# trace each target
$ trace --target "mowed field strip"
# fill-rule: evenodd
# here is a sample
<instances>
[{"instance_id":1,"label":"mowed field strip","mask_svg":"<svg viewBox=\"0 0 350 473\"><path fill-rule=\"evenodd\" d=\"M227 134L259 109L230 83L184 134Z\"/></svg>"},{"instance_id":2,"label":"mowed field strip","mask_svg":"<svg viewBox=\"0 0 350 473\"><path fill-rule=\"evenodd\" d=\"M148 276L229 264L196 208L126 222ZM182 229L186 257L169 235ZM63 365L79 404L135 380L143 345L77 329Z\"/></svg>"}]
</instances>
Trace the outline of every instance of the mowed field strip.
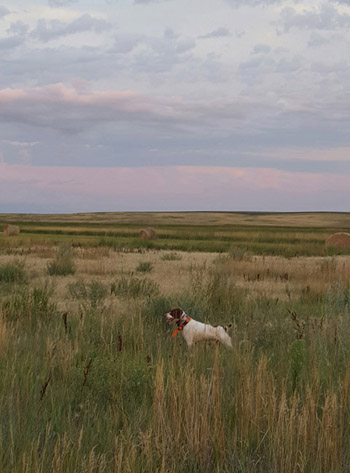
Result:
<instances>
[{"instance_id":1,"label":"mowed field strip","mask_svg":"<svg viewBox=\"0 0 350 473\"><path fill-rule=\"evenodd\" d=\"M0 224L14 223L20 226L21 233L14 242L23 246L34 244L55 244L69 239L74 246L98 246L133 250L137 248L213 252L226 252L235 247L255 254L293 256L317 256L340 253L337 249L325 249L324 241L332 234L341 231L349 232L350 226L350 214L340 213L289 213L285 214L253 213L223 213L201 212L153 213L106 213L63 215L48 215L0 214ZM144 227L153 227L157 234L157 241L139 241L139 231ZM0 236L0 244L11 245L14 241L4 241ZM340 252L344 254L350 253L345 249Z\"/></svg>"}]
</instances>

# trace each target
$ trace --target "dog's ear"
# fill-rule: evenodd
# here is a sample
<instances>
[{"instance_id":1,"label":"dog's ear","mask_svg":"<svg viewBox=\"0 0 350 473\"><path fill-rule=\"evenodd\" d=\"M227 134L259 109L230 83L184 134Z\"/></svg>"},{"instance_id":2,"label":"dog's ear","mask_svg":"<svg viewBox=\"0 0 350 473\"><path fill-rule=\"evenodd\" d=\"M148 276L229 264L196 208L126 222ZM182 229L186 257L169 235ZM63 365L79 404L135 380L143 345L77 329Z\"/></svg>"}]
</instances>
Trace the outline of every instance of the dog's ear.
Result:
<instances>
[{"instance_id":1,"label":"dog's ear","mask_svg":"<svg viewBox=\"0 0 350 473\"><path fill-rule=\"evenodd\" d=\"M179 320L181 317L183 313L182 309L178 308L180 307L174 307L170 312L170 314L174 319Z\"/></svg>"}]
</instances>

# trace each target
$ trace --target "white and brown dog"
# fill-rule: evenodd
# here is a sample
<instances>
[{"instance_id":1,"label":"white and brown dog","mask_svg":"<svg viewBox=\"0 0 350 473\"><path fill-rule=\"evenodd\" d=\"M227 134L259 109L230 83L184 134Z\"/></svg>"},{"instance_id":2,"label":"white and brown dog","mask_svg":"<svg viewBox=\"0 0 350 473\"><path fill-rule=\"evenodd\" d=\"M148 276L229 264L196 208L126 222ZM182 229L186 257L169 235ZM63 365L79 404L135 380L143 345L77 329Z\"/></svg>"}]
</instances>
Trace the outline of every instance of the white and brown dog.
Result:
<instances>
[{"instance_id":1,"label":"white and brown dog","mask_svg":"<svg viewBox=\"0 0 350 473\"><path fill-rule=\"evenodd\" d=\"M173 332L172 337L174 337L180 330L189 348L196 342L202 340L212 340L219 341L227 347L232 349L232 341L227 332L232 325L231 323L228 327L218 326L213 326L199 322L191 318L180 308L176 307L171 310L170 312L165 314L168 324L175 321L177 325L177 329Z\"/></svg>"}]
</instances>

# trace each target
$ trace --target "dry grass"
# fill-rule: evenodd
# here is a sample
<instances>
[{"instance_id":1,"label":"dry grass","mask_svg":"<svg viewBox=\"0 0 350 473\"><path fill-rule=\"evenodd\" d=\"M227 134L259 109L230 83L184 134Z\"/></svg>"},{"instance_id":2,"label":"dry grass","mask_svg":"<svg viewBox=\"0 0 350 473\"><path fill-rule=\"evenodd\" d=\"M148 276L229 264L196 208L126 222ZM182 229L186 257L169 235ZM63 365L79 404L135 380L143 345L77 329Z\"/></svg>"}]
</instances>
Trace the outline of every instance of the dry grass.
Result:
<instances>
[{"instance_id":1,"label":"dry grass","mask_svg":"<svg viewBox=\"0 0 350 473\"><path fill-rule=\"evenodd\" d=\"M47 266L54 256L46 247L33 247L30 252L21 253L22 247L16 248L16 257L0 253L0 266L18 261L23 264L28 278L26 283L0 286L0 371L1 439L0 471L6 473L58 472L77 473L155 473L209 473L216 472L259 473L346 473L350 464L350 363L350 256L297 258L228 254L177 252L177 258L163 258L170 251L120 252L105 248L75 248L73 255L77 273L67 276L47 275ZM172 303L182 305L193 317L217 323L232 321L234 349L229 351L218 345L201 344L188 354L180 335L173 340L162 316ZM159 286L159 295L123 294L111 290L120 280L131 281L136 278L146 278ZM141 276L136 271L137 266L147 262L152 264L152 272ZM69 286L82 290L83 298L73 297Z\"/></svg>"},{"instance_id":2,"label":"dry grass","mask_svg":"<svg viewBox=\"0 0 350 473\"><path fill-rule=\"evenodd\" d=\"M152 272L147 276L160 286L161 293L166 296L184 291L190 282L193 270L200 267L207 276L214 269L226 275L232 276L239 287L246 289L255 294L260 293L272 298L277 297L299 297L303 291L324 294L330 285L339 283L346 284L350 279L350 258L345 256L296 258L288 259L281 257L268 256L264 257L256 256L239 261L226 256L209 253L200 253L176 252L178 258L172 261L164 260L162 256L170 252L156 251L150 251L144 254L134 253L122 253L103 248L75 250L75 262L77 269L77 276L87 281L92 278L107 283L115 276L135 274L136 267L141 263L150 262L153 268ZM16 256L15 261L23 261L28 271L43 280L47 277L45 273L48 263L53 259L46 256L53 256L55 252L48 252L45 247L42 254L39 250L22 257ZM15 260L12 255L0 255L0 265L10 264ZM66 284L66 280L57 278L55 284L59 287Z\"/></svg>"},{"instance_id":3,"label":"dry grass","mask_svg":"<svg viewBox=\"0 0 350 473\"><path fill-rule=\"evenodd\" d=\"M350 227L350 213L344 213L310 212L298 213L279 213L237 212L141 212L110 212L108 213L53 214L49 215L27 214L0 214L0 221L6 223L21 221L31 223L44 222L68 224L74 222L80 225L90 223L111 225L116 224L139 225L146 226L169 225L189 225L193 226L206 225L233 225L282 226L311 227Z\"/></svg>"}]
</instances>

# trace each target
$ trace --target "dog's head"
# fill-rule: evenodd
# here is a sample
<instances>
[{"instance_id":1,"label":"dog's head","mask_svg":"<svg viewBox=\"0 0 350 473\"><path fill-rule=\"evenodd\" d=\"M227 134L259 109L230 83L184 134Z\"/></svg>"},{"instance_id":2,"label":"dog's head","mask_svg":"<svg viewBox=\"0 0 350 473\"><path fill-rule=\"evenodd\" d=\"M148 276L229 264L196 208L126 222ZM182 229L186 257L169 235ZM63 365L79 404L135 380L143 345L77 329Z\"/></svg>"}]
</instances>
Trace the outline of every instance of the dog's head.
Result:
<instances>
[{"instance_id":1,"label":"dog's head","mask_svg":"<svg viewBox=\"0 0 350 473\"><path fill-rule=\"evenodd\" d=\"M170 323L174 321L178 322L182 320L186 315L184 311L180 308L179 307L175 307L169 312L165 314L165 316L167 320L168 323Z\"/></svg>"}]
</instances>

